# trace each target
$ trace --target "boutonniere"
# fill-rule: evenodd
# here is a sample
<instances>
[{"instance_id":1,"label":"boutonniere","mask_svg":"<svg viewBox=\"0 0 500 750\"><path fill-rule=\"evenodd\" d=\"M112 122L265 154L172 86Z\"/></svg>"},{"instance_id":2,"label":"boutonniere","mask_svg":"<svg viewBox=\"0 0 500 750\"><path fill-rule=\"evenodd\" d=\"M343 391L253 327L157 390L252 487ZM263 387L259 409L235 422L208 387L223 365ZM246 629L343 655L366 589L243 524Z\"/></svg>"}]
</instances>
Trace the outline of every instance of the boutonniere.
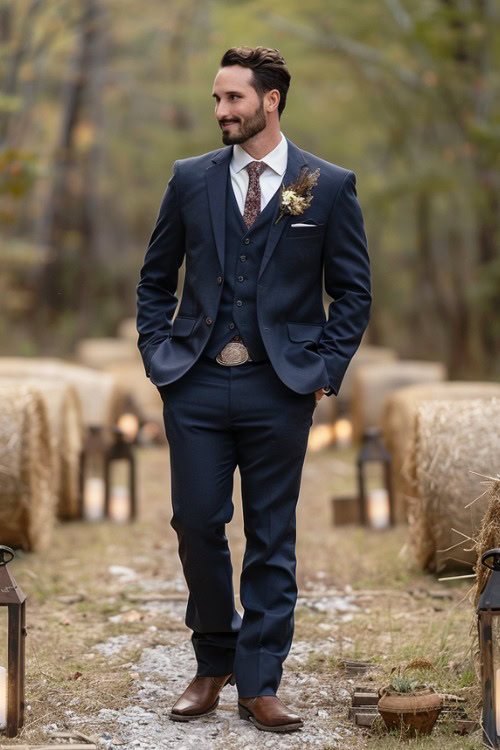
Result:
<instances>
[{"instance_id":1,"label":"boutonniere","mask_svg":"<svg viewBox=\"0 0 500 750\"><path fill-rule=\"evenodd\" d=\"M307 167L303 167L296 182L289 185L281 187L280 200L280 211L275 224L279 222L284 215L301 215L311 204L313 199L312 190L317 184L320 172L319 168L312 172Z\"/></svg>"}]
</instances>

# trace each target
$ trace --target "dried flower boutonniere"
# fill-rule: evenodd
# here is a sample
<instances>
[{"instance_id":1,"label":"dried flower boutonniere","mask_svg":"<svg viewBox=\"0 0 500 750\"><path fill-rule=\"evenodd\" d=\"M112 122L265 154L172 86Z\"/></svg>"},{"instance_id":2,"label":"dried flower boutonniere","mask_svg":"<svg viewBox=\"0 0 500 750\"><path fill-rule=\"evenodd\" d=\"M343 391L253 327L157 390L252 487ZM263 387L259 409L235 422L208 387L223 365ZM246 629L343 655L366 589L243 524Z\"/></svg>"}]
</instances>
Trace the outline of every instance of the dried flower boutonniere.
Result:
<instances>
[{"instance_id":1,"label":"dried flower boutonniere","mask_svg":"<svg viewBox=\"0 0 500 750\"><path fill-rule=\"evenodd\" d=\"M307 167L303 167L296 182L286 186L281 186L280 203L280 211L277 219L275 223L277 224L285 214L290 214L296 216L302 214L311 204L313 199L312 190L317 184L320 172L319 168L311 173Z\"/></svg>"}]
</instances>

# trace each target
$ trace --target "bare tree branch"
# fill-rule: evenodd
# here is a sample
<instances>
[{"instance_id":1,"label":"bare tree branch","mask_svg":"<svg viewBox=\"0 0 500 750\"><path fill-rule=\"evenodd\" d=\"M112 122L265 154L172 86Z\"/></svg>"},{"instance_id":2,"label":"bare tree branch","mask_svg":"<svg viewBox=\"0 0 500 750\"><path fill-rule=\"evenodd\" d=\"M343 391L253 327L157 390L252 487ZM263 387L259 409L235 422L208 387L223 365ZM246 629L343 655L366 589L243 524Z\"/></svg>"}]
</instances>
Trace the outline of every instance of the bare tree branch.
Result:
<instances>
[{"instance_id":1,"label":"bare tree branch","mask_svg":"<svg viewBox=\"0 0 500 750\"><path fill-rule=\"evenodd\" d=\"M413 20L411 17L403 7L400 2L400 0L385 0L385 3L388 8L396 21L405 31L413 30L414 26Z\"/></svg>"},{"instance_id":2,"label":"bare tree branch","mask_svg":"<svg viewBox=\"0 0 500 750\"><path fill-rule=\"evenodd\" d=\"M415 89L429 91L420 77L404 65L398 65L374 48L347 37L331 33L325 34L273 14L263 14L264 20L275 28L292 33L316 46L341 53L351 58L355 58L360 62L386 70L401 81L400 82Z\"/></svg>"}]
</instances>

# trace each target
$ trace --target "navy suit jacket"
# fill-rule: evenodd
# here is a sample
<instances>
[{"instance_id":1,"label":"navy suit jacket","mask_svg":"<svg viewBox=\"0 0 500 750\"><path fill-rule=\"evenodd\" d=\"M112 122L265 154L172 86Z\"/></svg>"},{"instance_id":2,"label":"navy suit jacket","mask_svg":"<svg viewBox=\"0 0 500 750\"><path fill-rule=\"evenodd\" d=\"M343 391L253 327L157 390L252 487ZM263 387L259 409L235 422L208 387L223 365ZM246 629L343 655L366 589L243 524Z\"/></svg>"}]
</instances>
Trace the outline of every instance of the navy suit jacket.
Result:
<instances>
[{"instance_id":1,"label":"navy suit jacket","mask_svg":"<svg viewBox=\"0 0 500 750\"><path fill-rule=\"evenodd\" d=\"M302 167L321 170L311 206L300 216L285 215L277 224L277 209L273 218L258 275L256 304L260 332L271 363L282 382L299 394L311 393L328 384L336 395L348 365L358 346L368 322L371 301L369 260L362 213L357 198L354 173L299 149L288 139L288 162L283 184L287 186L296 180ZM188 371L200 356L210 336L218 311L224 273L227 177L232 150L230 146L204 155L175 162L173 175L168 184L148 247L137 288L139 347L148 377L159 388L175 381ZM176 318L178 271L185 257L186 265L183 293ZM326 318L323 300L323 276L326 292L332 298ZM309 227L292 227L298 223L308 223Z\"/></svg>"}]
</instances>

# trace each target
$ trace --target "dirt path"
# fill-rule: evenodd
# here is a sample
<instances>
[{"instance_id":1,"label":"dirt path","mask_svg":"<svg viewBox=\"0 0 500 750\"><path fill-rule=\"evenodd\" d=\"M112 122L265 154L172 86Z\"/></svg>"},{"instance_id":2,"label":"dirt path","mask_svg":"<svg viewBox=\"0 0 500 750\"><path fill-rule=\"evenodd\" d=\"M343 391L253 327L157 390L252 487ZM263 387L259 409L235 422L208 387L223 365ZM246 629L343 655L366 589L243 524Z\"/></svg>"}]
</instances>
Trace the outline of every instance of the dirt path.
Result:
<instances>
[{"instance_id":1,"label":"dirt path","mask_svg":"<svg viewBox=\"0 0 500 750\"><path fill-rule=\"evenodd\" d=\"M461 601L467 592L466 584L440 584L412 568L404 527L384 533L356 529L334 529L331 524L330 497L354 489L352 453L329 450L307 454L299 510L298 555L299 596L293 647L286 662L280 697L306 719L303 731L284 736L260 732L237 717L235 687L225 687L217 715L183 725L167 719L167 710L195 673L195 661L184 619L186 591L177 554L175 534L170 527L168 447L139 450L140 519L134 526L105 523L75 523L58 526L51 549L46 555L19 555L13 571L29 597L29 636L27 646L27 724L21 736L5 745L46 741L51 730L74 729L96 738L100 746L110 750L129 749L263 750L267 748L388 748L399 739L366 734L346 718L352 689L359 679L349 678L342 665L343 659L372 659L381 665L380 685L392 666L418 656L430 658L437 667L432 679L439 689L462 693L474 713L475 690L469 651L470 604ZM240 568L244 542L237 479L235 489L236 515L228 530L236 573ZM437 730L442 748L480 748L479 738L455 738L445 726Z\"/></svg>"}]
</instances>

